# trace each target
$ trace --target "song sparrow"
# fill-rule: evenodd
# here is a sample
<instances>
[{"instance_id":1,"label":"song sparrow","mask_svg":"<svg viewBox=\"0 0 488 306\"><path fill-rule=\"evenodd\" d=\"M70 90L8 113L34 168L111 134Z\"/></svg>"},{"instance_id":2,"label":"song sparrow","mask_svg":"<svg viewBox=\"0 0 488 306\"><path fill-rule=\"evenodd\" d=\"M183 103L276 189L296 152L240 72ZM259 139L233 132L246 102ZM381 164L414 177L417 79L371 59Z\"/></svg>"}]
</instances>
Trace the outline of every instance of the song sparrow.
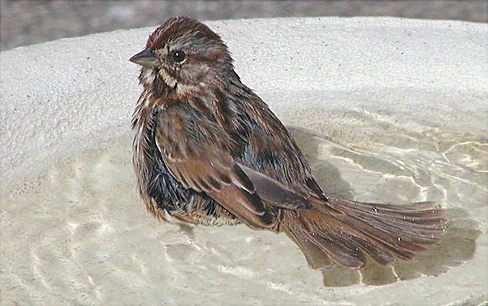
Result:
<instances>
[{"instance_id":1,"label":"song sparrow","mask_svg":"<svg viewBox=\"0 0 488 306\"><path fill-rule=\"evenodd\" d=\"M444 226L443 211L433 207L432 203L417 203L404 205L370 204L338 199L324 194L314 178L309 164L286 128L263 101L249 88L243 84L234 70L231 57L225 44L220 37L205 25L188 17L176 17L168 20L149 36L145 49L131 58L132 62L142 65L139 79L143 89L133 116L133 161L138 180L140 194L148 210L159 219L194 224L232 224L243 222L253 228L284 232L299 246L312 268L324 268L335 262L346 267L361 268L370 258L382 265L390 265L398 259L411 260L416 253L437 242Z\"/></svg>"}]
</instances>

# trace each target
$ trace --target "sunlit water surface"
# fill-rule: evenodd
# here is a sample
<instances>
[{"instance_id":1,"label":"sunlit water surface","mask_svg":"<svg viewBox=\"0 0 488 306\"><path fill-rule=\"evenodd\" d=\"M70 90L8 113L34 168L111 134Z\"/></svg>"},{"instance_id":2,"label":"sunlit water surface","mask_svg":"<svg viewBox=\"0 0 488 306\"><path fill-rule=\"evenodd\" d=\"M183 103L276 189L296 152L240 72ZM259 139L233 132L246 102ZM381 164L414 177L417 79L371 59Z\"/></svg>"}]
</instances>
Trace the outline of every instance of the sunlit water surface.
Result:
<instances>
[{"instance_id":1,"label":"sunlit water surface","mask_svg":"<svg viewBox=\"0 0 488 306\"><path fill-rule=\"evenodd\" d=\"M31 179L14 188L3 182L1 199L0 282L0 305L18 304L179 305L377 305L381 304L410 305L480 305L487 300L487 198L488 142L486 136L460 131L445 131L433 126L422 126L410 119L391 118L387 114L349 111L330 115L328 119L307 129L288 127L309 159L324 190L333 195L363 201L401 203L430 200L448 209L449 227L441 243L412 263L403 263L393 268L368 267L360 272L336 267L321 272L310 269L298 249L285 235L252 230L242 225L236 226L187 228L157 222L146 211L136 192L135 178L132 170L130 136L121 137L105 147L86 152L58 163L36 179ZM311 125L325 114L305 112L296 116L312 116Z\"/></svg>"}]
</instances>

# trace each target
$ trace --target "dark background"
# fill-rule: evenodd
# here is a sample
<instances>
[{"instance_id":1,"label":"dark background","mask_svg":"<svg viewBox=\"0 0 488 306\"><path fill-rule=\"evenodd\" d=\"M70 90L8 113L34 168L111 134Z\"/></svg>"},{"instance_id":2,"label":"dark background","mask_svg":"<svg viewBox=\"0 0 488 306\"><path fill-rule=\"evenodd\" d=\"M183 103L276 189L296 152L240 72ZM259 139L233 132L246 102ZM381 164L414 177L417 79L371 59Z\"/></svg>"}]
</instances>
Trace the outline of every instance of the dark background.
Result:
<instances>
[{"instance_id":1,"label":"dark background","mask_svg":"<svg viewBox=\"0 0 488 306\"><path fill-rule=\"evenodd\" d=\"M62 38L116 30L158 25L173 16L186 15L202 20L245 18L326 16L389 16L428 19L446 19L476 22L488 22L488 1L468 0L417 0L375 1L371 0L353 1L316 0L292 1L166 1L159 0L121 1L100 0L72 1L0 0L1 8L1 39L0 50L6 50L21 46Z\"/></svg>"}]
</instances>

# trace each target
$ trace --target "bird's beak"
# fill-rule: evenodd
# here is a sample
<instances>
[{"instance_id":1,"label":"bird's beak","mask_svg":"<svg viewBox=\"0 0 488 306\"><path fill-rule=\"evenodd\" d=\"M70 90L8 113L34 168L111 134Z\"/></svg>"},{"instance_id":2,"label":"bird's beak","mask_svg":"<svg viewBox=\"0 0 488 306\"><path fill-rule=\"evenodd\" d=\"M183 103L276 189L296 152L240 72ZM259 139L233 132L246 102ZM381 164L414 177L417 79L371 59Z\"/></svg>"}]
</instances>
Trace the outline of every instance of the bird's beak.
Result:
<instances>
[{"instance_id":1,"label":"bird's beak","mask_svg":"<svg viewBox=\"0 0 488 306\"><path fill-rule=\"evenodd\" d=\"M147 47L147 48L131 57L130 61L143 66L146 67L155 67L157 64L156 58L151 47Z\"/></svg>"}]
</instances>

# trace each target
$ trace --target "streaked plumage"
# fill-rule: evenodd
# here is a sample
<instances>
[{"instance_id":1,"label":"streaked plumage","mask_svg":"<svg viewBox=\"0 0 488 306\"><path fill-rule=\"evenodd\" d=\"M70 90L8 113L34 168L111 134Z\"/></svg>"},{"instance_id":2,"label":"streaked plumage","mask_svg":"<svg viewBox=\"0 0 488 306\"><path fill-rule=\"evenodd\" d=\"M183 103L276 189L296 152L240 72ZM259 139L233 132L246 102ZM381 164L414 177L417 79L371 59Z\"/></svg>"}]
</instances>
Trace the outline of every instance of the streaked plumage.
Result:
<instances>
[{"instance_id":1,"label":"streaked plumage","mask_svg":"<svg viewBox=\"0 0 488 306\"><path fill-rule=\"evenodd\" d=\"M177 17L169 20L150 35L145 50L130 59L143 66L139 78L143 88L133 116L134 143L133 160L141 196L149 211L161 220L200 224L231 224L242 222L253 228L284 232L298 245L313 268L324 268L335 262L347 267L360 268L371 258L382 265L393 264L397 259L410 260L417 253L436 243L445 223L441 209L435 209L431 203L419 203L404 205L371 204L342 200L326 196L314 179L309 164L284 126L263 101L250 89L243 84L234 70L229 52L220 37L202 23L186 17Z\"/></svg>"}]
</instances>

